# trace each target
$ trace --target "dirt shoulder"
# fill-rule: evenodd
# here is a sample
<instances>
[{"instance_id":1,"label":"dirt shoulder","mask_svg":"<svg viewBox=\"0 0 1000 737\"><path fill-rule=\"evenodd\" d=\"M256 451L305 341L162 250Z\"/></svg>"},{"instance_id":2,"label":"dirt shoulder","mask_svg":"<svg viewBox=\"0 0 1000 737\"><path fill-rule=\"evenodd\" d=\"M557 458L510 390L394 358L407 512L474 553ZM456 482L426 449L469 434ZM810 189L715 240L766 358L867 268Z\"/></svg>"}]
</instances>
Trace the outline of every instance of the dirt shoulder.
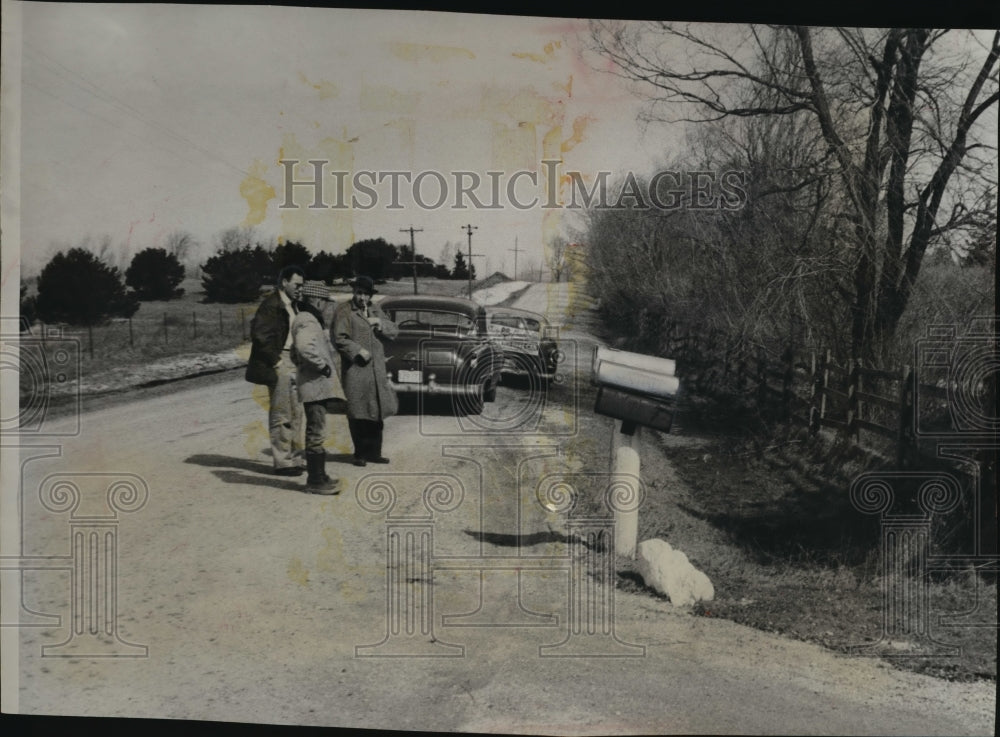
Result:
<instances>
[{"instance_id":1,"label":"dirt shoulder","mask_svg":"<svg viewBox=\"0 0 1000 737\"><path fill-rule=\"evenodd\" d=\"M928 611L911 611L912 621L925 616L926 634L888 617L890 600L905 584L913 595L920 583L882 576L878 521L850 507L847 488L833 481L825 483L818 463L808 475L809 463L793 463L791 458L805 454L794 437L762 448L739 436L713 433L698 425L697 408L687 407L669 435L645 432L641 442L642 475L649 493L639 518L639 541L659 536L683 551L713 582L716 600L695 606L695 616L722 618L859 657L878 657L900 669L961 681L996 678L997 622L997 581L963 569L927 581ZM618 572L624 588L658 595L644 586L630 561Z\"/></svg>"}]
</instances>

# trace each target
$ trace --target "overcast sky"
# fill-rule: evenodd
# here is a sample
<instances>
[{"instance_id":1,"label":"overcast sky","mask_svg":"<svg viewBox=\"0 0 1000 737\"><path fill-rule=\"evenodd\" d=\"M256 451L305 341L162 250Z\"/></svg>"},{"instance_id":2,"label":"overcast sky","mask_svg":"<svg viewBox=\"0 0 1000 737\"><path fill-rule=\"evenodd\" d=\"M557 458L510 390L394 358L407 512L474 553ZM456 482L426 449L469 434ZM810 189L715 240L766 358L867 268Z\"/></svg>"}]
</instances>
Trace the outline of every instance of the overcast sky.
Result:
<instances>
[{"instance_id":1,"label":"overcast sky","mask_svg":"<svg viewBox=\"0 0 1000 737\"><path fill-rule=\"evenodd\" d=\"M580 53L587 36L587 21L420 12L254 7L29 3L22 5L20 218L23 270L36 272L56 249L107 236L130 255L148 246L160 246L172 231L186 230L208 247L216 233L233 226L253 225L266 235L303 241L313 250L340 252L360 238L379 237L401 244L410 238L399 229L416 226L418 251L437 260L444 242L467 243L461 225L474 224L473 252L487 254L490 268L511 271L516 237L523 263L541 260L541 242L566 231L568 212L542 209L547 193L543 158L562 160L559 172L652 171L677 136L663 127L643 134L635 120L639 102L613 77L595 70ZM443 181L431 173L421 179L422 206L413 199L413 185L400 176L399 207L391 207L391 179L383 179L374 208L364 209L373 199L355 190L360 207L313 209L313 188L295 187L296 209L278 209L286 201L284 159L328 160L322 204L338 205L337 171L356 172L441 172L447 188L446 204L432 210ZM498 200L500 208L455 210L455 171L474 172L483 182L475 192L486 205ZM515 197L524 205L539 197L539 205L521 210L507 200L507 184L517 171L536 172L537 187L526 174L516 181ZM311 179L311 166L294 171L296 179Z\"/></svg>"},{"instance_id":2,"label":"overcast sky","mask_svg":"<svg viewBox=\"0 0 1000 737\"><path fill-rule=\"evenodd\" d=\"M559 160L558 175L579 171L586 181L601 171L647 175L684 152L684 130L658 123L644 130L636 121L643 102L617 78L596 68L602 61L586 53L587 20L426 12L243 6L4 2L5 116L19 95L20 115L19 166L4 159L4 211L19 215L22 270L31 276L59 249L109 238L122 264L143 247L162 246L173 231L191 232L208 257L221 230L253 225L263 237L303 241L311 250L341 253L356 240L381 237L398 244L410 239L401 229L416 227L417 252L438 260L445 242L467 244L462 225L473 224L477 270L512 270L514 242L522 249L520 265L542 263L542 243L572 231L573 211L543 208L551 195L544 160ZM286 170L279 160L324 160L322 208L310 186L293 187L293 208L286 208ZM458 171L481 179L474 193L489 208L455 208ZM375 199L359 189L341 191L337 184L360 175L362 186L381 174ZM291 172L297 181L313 178L310 164ZM973 42L966 34L953 35L960 48ZM401 187L393 202L392 176ZM412 191L419 180L421 203Z\"/></svg>"}]
</instances>

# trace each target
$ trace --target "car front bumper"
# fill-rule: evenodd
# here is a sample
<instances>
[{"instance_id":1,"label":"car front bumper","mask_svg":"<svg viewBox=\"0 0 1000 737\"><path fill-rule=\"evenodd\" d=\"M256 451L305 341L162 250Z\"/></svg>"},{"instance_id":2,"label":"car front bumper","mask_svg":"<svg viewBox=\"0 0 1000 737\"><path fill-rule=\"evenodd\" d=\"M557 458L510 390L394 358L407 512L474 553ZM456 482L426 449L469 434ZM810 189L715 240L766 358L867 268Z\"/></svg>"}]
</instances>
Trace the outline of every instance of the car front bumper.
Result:
<instances>
[{"instance_id":1,"label":"car front bumper","mask_svg":"<svg viewBox=\"0 0 1000 737\"><path fill-rule=\"evenodd\" d=\"M395 392L403 394L422 394L446 396L467 396L472 397L479 396L482 392L482 385L476 384L468 385L462 384L458 385L440 384L434 381L429 381L425 383L400 383L389 380L390 385Z\"/></svg>"}]
</instances>

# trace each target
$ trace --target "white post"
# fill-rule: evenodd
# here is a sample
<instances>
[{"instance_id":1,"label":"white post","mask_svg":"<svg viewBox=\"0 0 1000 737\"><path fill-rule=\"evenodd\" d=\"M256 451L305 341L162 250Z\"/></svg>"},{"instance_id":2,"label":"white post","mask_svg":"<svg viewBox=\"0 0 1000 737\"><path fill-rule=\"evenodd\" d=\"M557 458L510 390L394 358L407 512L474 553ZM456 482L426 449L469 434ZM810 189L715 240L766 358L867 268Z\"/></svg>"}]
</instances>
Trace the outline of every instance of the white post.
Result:
<instances>
[{"instance_id":1,"label":"white post","mask_svg":"<svg viewBox=\"0 0 1000 737\"><path fill-rule=\"evenodd\" d=\"M640 461L638 451L640 427L635 427L634 433L630 435L619 432L612 433L616 439L612 439L612 473L616 475L621 474L631 476L635 478L631 499L639 499ZM624 511L614 510L615 554L635 559L637 546L638 524L638 503Z\"/></svg>"}]
</instances>

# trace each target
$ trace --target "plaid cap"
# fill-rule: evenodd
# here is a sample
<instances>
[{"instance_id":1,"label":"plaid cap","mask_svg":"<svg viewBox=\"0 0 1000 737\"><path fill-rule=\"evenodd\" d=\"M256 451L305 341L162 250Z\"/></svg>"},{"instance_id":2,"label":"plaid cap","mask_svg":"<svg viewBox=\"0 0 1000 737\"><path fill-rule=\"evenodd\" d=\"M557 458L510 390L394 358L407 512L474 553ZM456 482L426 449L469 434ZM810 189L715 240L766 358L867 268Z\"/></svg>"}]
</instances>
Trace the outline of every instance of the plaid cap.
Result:
<instances>
[{"instance_id":1,"label":"plaid cap","mask_svg":"<svg viewBox=\"0 0 1000 737\"><path fill-rule=\"evenodd\" d=\"M300 294L304 297L315 297L329 300L332 296L329 288L323 281L316 280L312 281L305 281Z\"/></svg>"}]
</instances>

